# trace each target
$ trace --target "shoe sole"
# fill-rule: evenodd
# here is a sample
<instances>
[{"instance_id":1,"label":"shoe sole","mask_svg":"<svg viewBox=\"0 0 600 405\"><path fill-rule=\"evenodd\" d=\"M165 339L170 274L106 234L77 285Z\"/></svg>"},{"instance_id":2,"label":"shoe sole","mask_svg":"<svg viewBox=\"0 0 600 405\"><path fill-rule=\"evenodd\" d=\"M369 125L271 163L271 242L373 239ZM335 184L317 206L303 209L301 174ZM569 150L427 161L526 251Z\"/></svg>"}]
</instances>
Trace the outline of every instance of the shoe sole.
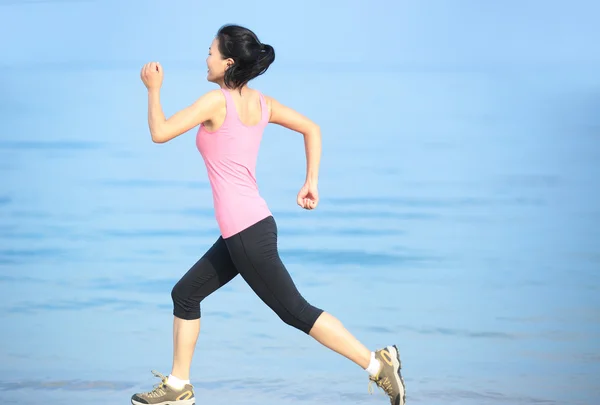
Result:
<instances>
[{"instance_id":1,"label":"shoe sole","mask_svg":"<svg viewBox=\"0 0 600 405\"><path fill-rule=\"evenodd\" d=\"M397 379L398 386L401 390L400 395L400 401L399 405L405 405L405 386L403 378L401 372L401 362L399 352L396 345L388 346L388 349L391 355L394 367L399 371L394 375ZM395 352L395 356L393 355Z\"/></svg>"},{"instance_id":2,"label":"shoe sole","mask_svg":"<svg viewBox=\"0 0 600 405\"><path fill-rule=\"evenodd\" d=\"M193 399L185 400L176 400L166 401L158 403L152 404L150 405L195 405L195 398L191 398ZM131 401L133 405L149 405L147 404L136 401L132 399Z\"/></svg>"}]
</instances>

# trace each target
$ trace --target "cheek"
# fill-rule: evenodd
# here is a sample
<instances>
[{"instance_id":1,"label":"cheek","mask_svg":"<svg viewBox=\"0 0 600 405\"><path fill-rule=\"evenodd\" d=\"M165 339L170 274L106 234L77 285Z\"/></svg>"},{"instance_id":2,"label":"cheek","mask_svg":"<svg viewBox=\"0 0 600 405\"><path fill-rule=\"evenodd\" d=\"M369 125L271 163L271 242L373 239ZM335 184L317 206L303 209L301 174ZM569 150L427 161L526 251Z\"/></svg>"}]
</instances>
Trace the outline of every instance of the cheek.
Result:
<instances>
[{"instance_id":1,"label":"cheek","mask_svg":"<svg viewBox=\"0 0 600 405\"><path fill-rule=\"evenodd\" d=\"M209 59L207 61L208 66L210 70L216 72L218 69L218 64L217 59L216 61L214 57L209 57Z\"/></svg>"}]
</instances>

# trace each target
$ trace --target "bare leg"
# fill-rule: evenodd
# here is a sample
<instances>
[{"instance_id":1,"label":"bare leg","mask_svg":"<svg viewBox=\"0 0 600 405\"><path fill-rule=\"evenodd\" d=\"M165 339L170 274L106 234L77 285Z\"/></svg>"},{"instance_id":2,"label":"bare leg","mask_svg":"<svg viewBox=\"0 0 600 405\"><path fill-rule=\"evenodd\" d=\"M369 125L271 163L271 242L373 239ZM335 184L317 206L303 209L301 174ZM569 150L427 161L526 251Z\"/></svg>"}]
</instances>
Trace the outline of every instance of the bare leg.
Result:
<instances>
[{"instance_id":1,"label":"bare leg","mask_svg":"<svg viewBox=\"0 0 600 405\"><path fill-rule=\"evenodd\" d=\"M184 320L174 316L173 331L173 356L172 375L182 380L189 380L191 364L200 329L200 319L192 320Z\"/></svg>"},{"instance_id":2,"label":"bare leg","mask_svg":"<svg viewBox=\"0 0 600 405\"><path fill-rule=\"evenodd\" d=\"M323 312L319 317L311 330L309 334L320 343L332 350L344 356L358 365L365 369L369 366L371 356L371 352L349 332L337 318L325 312Z\"/></svg>"},{"instance_id":3,"label":"bare leg","mask_svg":"<svg viewBox=\"0 0 600 405\"><path fill-rule=\"evenodd\" d=\"M181 380L190 380L190 369L200 330L200 302L205 298L234 278L238 273L232 262L223 238L219 237L213 245L188 271L173 288L172 295L174 306L173 337L173 361L171 375Z\"/></svg>"},{"instance_id":4,"label":"bare leg","mask_svg":"<svg viewBox=\"0 0 600 405\"><path fill-rule=\"evenodd\" d=\"M405 385L400 371L401 365L398 351L395 345L376 351L374 355L374 361L373 366L378 370L368 371L371 359L371 352L345 329L341 322L330 314L323 312L317 319L309 334L316 340L325 346L353 361L371 374L371 378L389 397L392 405L404 405L406 398Z\"/></svg>"}]
</instances>

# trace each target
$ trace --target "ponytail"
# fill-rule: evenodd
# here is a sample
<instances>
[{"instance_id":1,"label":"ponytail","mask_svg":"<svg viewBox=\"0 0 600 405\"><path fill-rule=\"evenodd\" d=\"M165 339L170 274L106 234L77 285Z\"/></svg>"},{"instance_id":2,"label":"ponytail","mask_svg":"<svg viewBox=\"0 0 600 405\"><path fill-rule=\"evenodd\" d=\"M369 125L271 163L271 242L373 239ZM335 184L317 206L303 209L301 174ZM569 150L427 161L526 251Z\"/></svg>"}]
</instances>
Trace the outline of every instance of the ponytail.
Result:
<instances>
[{"instance_id":1,"label":"ponytail","mask_svg":"<svg viewBox=\"0 0 600 405\"><path fill-rule=\"evenodd\" d=\"M251 80L265 73L276 58L274 48L270 45L261 43L253 32L243 27L232 25L221 27L217 35L219 46L219 51L224 59L231 58L235 62L225 72L224 81L225 85L231 89L241 88Z\"/></svg>"}]
</instances>

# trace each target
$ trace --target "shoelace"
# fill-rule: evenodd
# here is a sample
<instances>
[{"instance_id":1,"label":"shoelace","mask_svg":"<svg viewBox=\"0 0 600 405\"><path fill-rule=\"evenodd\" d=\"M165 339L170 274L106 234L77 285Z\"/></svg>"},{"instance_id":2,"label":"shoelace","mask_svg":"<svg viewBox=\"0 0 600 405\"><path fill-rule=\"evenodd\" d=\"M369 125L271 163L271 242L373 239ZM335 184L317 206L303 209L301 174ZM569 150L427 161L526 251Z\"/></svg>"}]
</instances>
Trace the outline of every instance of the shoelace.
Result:
<instances>
[{"instance_id":1,"label":"shoelace","mask_svg":"<svg viewBox=\"0 0 600 405\"><path fill-rule=\"evenodd\" d=\"M393 394L393 387L391 382L387 376L376 379L372 377L369 378L370 380L368 387L368 390L371 395L373 392L372 385L373 381L375 384L383 389L387 395L391 397Z\"/></svg>"},{"instance_id":2,"label":"shoelace","mask_svg":"<svg viewBox=\"0 0 600 405\"><path fill-rule=\"evenodd\" d=\"M167 378L163 375L153 370L152 371L153 375L156 377L161 379L161 382L159 384L155 385L153 390L144 394L148 397L152 398L167 394L166 393L166 389L165 391Z\"/></svg>"}]
</instances>

